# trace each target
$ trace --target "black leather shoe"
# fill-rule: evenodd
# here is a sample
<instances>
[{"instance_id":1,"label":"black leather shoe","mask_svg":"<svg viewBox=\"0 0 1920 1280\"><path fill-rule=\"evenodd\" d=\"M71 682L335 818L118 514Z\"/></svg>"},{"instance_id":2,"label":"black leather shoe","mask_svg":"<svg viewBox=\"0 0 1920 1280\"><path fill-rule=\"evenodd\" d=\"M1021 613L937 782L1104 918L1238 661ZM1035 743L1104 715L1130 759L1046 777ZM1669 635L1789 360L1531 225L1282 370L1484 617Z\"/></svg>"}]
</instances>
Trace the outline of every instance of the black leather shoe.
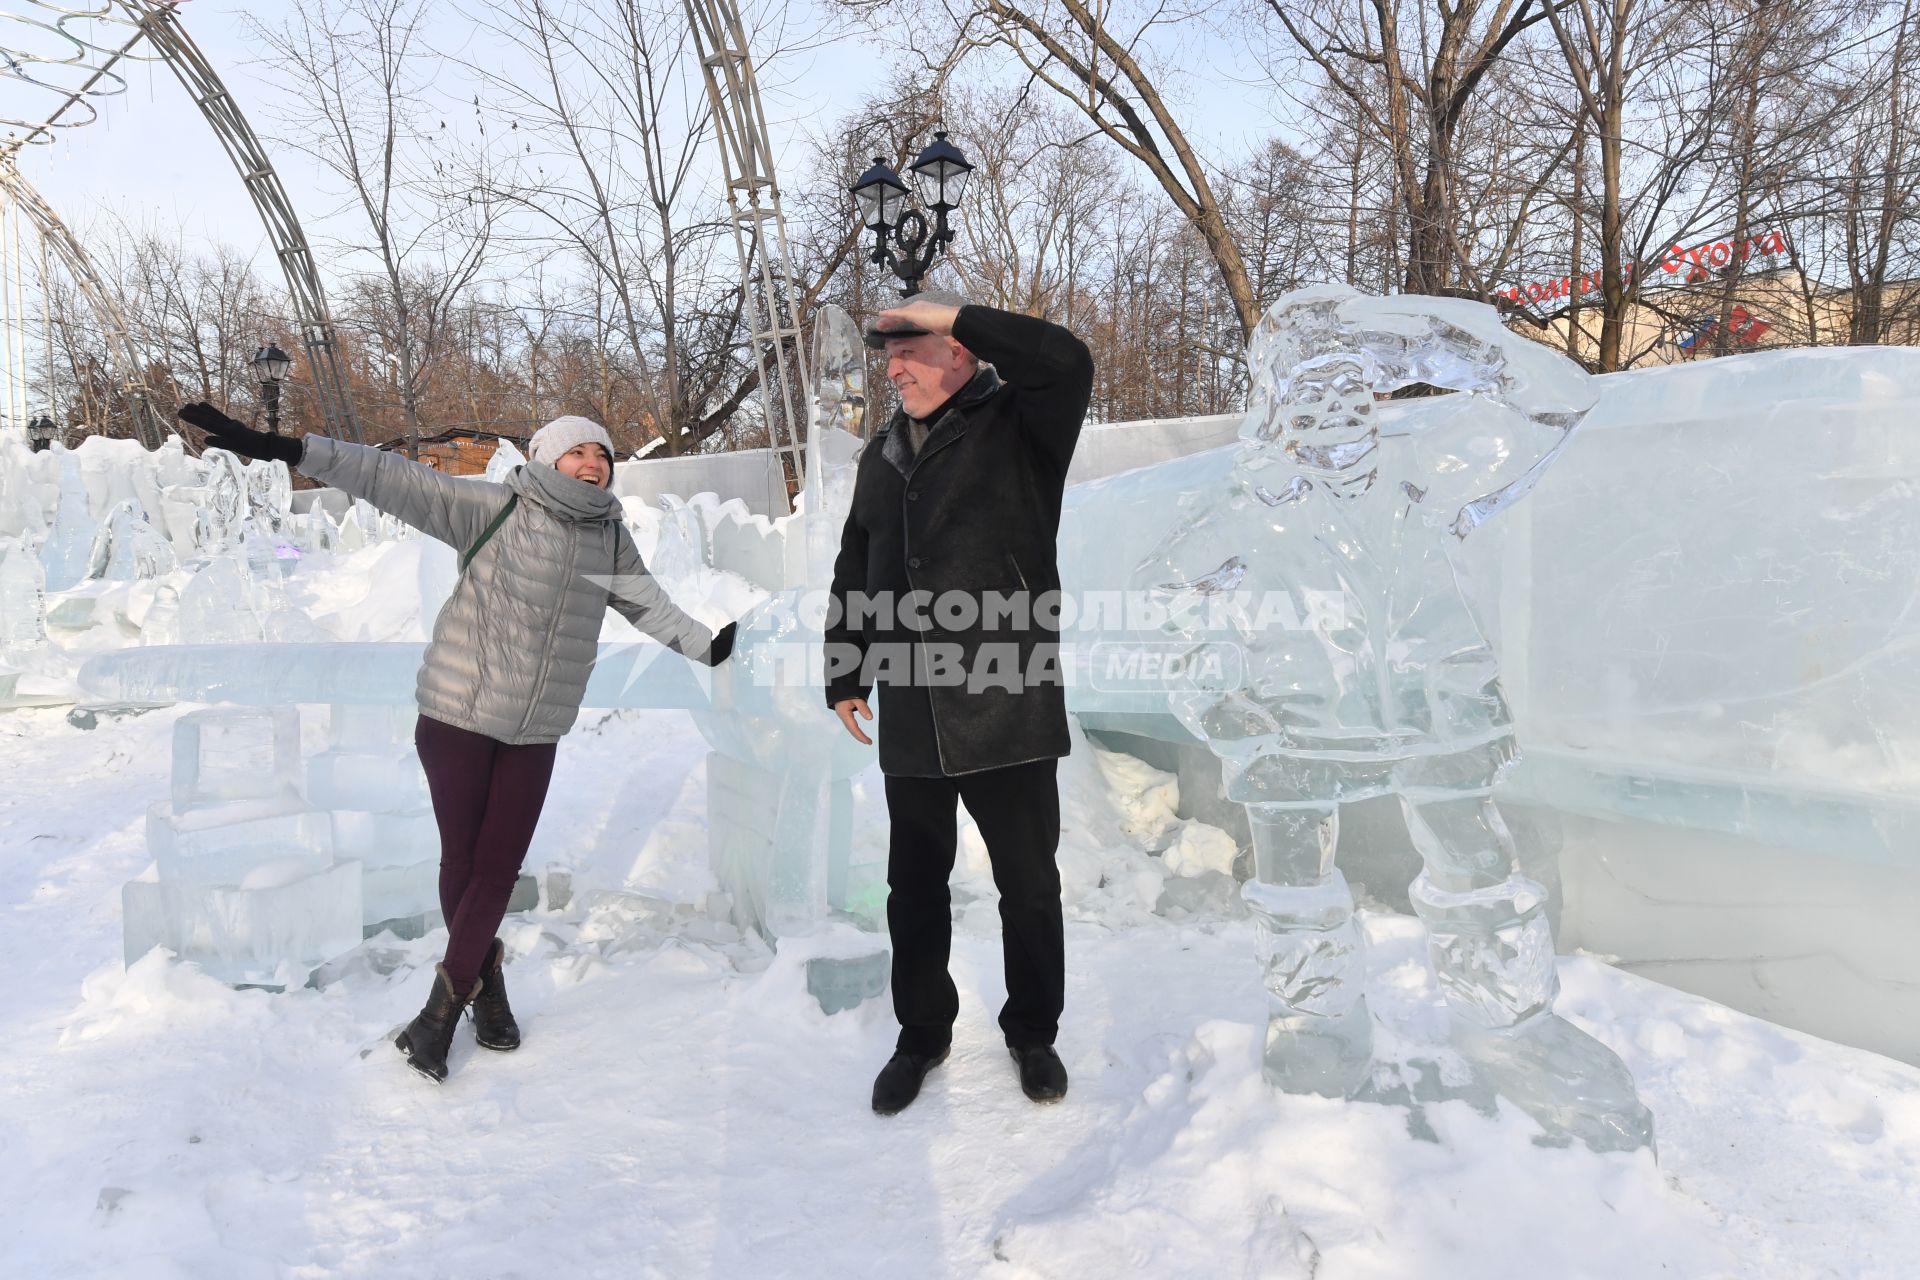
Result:
<instances>
[{"instance_id":1,"label":"black leather shoe","mask_svg":"<svg viewBox=\"0 0 1920 1280\"><path fill-rule=\"evenodd\" d=\"M948 1057L949 1050L943 1049L933 1056L897 1051L879 1073L874 1083L872 1099L873 1110L879 1115L893 1115L905 1109L918 1096L925 1076Z\"/></svg>"},{"instance_id":2,"label":"black leather shoe","mask_svg":"<svg viewBox=\"0 0 1920 1280\"><path fill-rule=\"evenodd\" d=\"M1010 1047L1010 1053L1017 1064L1022 1090L1031 1100L1041 1103L1057 1102L1065 1097L1068 1087L1068 1076L1063 1063L1051 1046L1037 1046L1025 1048Z\"/></svg>"}]
</instances>

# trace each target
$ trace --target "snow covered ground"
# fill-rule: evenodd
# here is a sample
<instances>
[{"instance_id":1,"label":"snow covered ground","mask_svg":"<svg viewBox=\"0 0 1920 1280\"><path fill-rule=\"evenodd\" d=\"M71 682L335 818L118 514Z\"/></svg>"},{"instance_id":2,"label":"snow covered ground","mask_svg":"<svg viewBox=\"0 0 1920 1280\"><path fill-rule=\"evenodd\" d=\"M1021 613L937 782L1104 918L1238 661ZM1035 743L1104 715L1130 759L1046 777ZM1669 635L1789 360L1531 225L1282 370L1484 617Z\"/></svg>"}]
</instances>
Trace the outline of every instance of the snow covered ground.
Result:
<instances>
[{"instance_id":1,"label":"snow covered ground","mask_svg":"<svg viewBox=\"0 0 1920 1280\"><path fill-rule=\"evenodd\" d=\"M1068 1100L1043 1110L1023 1098L991 1020L1003 993L992 886L976 858L957 873L955 966L964 1001L956 1051L911 1110L887 1120L870 1113L867 1092L894 1033L884 1001L829 1019L808 998L798 966L705 921L704 745L683 713L589 713L565 744L532 864L571 863L581 895L568 907L509 919L510 982L528 1039L518 1054L490 1055L461 1036L450 1082L439 1089L408 1072L385 1039L418 1005L442 935L381 946L401 967L350 964L323 990L235 992L158 954L121 966L119 886L145 869L142 811L165 790L173 710L76 729L51 708L0 715L0 1151L0 1273L24 1277L604 1276L1221 1277L1907 1277L1920 1265L1920 1070L1784 1030L1577 957L1563 960L1563 1011L1625 1056L1658 1120L1661 1160L1536 1148L1527 1119L1449 1104L1428 1113L1440 1141L1413 1139L1401 1110L1274 1095L1257 1072L1262 1004L1251 925L1224 908L1176 924L1152 913L1165 870L1126 834L1139 798L1083 748L1064 768L1069 979L1062 1052L1074 1079ZM1372 994L1385 1054L1432 1051L1442 1020L1413 920L1371 915ZM691 906L653 919L588 891L625 887ZM884 839L877 774L863 788L860 841Z\"/></svg>"}]
</instances>

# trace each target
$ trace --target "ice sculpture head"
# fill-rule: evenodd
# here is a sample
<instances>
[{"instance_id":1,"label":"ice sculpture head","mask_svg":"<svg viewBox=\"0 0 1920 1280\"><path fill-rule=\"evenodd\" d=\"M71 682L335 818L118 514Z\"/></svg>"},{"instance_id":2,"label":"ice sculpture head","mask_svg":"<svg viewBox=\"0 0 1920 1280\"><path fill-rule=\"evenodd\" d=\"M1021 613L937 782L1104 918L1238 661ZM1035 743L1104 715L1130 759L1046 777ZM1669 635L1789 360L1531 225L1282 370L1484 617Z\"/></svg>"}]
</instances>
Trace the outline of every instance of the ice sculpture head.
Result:
<instances>
[{"instance_id":1,"label":"ice sculpture head","mask_svg":"<svg viewBox=\"0 0 1920 1280\"><path fill-rule=\"evenodd\" d=\"M1443 504L1459 537L1525 493L1598 397L1593 378L1563 355L1506 330L1493 308L1464 300L1413 295L1371 298L1343 286L1323 285L1297 291L1278 300L1256 326L1248 351L1252 390L1240 436L1247 445L1241 465L1258 471L1282 454L1304 473L1295 486L1319 480L1332 492L1355 496L1367 490L1376 472L1382 440L1405 438L1414 450L1412 469L1443 484L1433 509ZM1384 426L1376 397L1414 384L1467 394L1467 405L1451 397L1395 407L1392 427Z\"/></svg>"},{"instance_id":2,"label":"ice sculpture head","mask_svg":"<svg viewBox=\"0 0 1920 1280\"><path fill-rule=\"evenodd\" d=\"M1290 370L1286 384L1256 432L1263 448L1278 444L1297 466L1313 476L1364 483L1368 476L1356 475L1377 449L1378 433L1374 405L1378 369L1364 352L1337 352L1309 360Z\"/></svg>"}]
</instances>

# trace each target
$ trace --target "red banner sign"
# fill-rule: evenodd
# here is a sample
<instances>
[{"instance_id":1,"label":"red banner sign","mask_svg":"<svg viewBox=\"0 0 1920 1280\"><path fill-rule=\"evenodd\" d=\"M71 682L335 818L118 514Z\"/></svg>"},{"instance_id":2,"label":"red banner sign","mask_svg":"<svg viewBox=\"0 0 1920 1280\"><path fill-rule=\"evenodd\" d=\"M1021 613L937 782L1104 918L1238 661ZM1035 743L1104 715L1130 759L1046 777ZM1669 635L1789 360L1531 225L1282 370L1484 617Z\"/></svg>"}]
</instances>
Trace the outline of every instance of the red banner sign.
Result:
<instances>
[{"instance_id":1,"label":"red banner sign","mask_svg":"<svg viewBox=\"0 0 1920 1280\"><path fill-rule=\"evenodd\" d=\"M1737 241L1710 241L1688 249L1674 244L1657 264L1668 275L1685 275L1678 283L1691 283L1710 278L1713 272L1736 261L1744 262L1756 257L1769 257L1788 252L1783 233L1776 230ZM1539 302L1585 295L1601 288L1603 272L1593 272L1494 290L1496 294L1516 302ZM1632 280L1637 264L1627 264L1622 269L1622 281Z\"/></svg>"}]
</instances>

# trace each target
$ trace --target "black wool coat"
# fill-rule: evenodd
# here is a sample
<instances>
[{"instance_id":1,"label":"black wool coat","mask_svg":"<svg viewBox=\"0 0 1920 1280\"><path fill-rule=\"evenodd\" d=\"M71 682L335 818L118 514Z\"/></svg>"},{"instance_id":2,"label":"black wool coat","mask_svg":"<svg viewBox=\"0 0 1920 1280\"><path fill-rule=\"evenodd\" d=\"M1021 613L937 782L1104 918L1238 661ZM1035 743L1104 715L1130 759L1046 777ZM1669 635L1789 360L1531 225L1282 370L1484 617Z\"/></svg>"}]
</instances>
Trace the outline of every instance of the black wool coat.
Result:
<instances>
[{"instance_id":1,"label":"black wool coat","mask_svg":"<svg viewBox=\"0 0 1920 1280\"><path fill-rule=\"evenodd\" d=\"M860 459L852 502L833 576L833 606L826 633L827 705L880 691L875 712L882 772L896 776L952 776L1067 755L1071 748L1058 658L1057 561L1057 540L1065 478L1090 400L1094 365L1086 345L1063 327L1035 318L980 306L961 308L952 336L988 365L945 407L916 456L908 442L901 410L870 440ZM849 604L911 604L921 607L849 611Z\"/></svg>"}]
</instances>

